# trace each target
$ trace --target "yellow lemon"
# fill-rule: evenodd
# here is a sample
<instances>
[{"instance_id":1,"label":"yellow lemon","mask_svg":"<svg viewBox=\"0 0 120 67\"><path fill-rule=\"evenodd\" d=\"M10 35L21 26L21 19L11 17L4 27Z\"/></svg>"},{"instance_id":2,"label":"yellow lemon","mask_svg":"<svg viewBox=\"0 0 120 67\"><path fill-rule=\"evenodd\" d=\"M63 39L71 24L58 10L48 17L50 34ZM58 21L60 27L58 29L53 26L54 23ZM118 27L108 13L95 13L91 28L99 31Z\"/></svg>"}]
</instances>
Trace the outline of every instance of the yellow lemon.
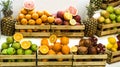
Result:
<instances>
[{"instance_id":1,"label":"yellow lemon","mask_svg":"<svg viewBox=\"0 0 120 67\"><path fill-rule=\"evenodd\" d=\"M118 44L117 43L113 45L114 46L112 47L117 49L118 48Z\"/></svg>"},{"instance_id":2,"label":"yellow lemon","mask_svg":"<svg viewBox=\"0 0 120 67\"><path fill-rule=\"evenodd\" d=\"M106 48L110 50L113 46L113 45L109 43L110 44L107 44Z\"/></svg>"},{"instance_id":3,"label":"yellow lemon","mask_svg":"<svg viewBox=\"0 0 120 67\"><path fill-rule=\"evenodd\" d=\"M113 37L108 37L108 42L112 44L115 44L116 43L116 39Z\"/></svg>"},{"instance_id":4,"label":"yellow lemon","mask_svg":"<svg viewBox=\"0 0 120 67\"><path fill-rule=\"evenodd\" d=\"M118 50L115 48L110 49L114 52L116 52Z\"/></svg>"}]
</instances>

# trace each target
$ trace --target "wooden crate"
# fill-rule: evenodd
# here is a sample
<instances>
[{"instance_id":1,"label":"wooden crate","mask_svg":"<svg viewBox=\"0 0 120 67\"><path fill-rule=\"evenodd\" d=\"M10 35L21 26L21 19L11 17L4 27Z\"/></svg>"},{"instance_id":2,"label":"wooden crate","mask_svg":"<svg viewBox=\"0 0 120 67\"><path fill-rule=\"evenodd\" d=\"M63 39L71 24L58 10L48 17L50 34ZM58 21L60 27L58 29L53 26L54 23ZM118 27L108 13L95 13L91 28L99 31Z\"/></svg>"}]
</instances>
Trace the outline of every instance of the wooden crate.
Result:
<instances>
[{"instance_id":1,"label":"wooden crate","mask_svg":"<svg viewBox=\"0 0 120 67\"><path fill-rule=\"evenodd\" d=\"M72 55L38 55L38 67L72 67ZM55 59L65 59L62 61L58 61ZM46 59L49 61L44 62L41 60Z\"/></svg>"},{"instance_id":2,"label":"wooden crate","mask_svg":"<svg viewBox=\"0 0 120 67\"><path fill-rule=\"evenodd\" d=\"M108 56L107 61L107 63L112 64L110 63L114 63L120 61L120 51L113 52L109 51L107 51Z\"/></svg>"},{"instance_id":3,"label":"wooden crate","mask_svg":"<svg viewBox=\"0 0 120 67\"><path fill-rule=\"evenodd\" d=\"M106 9L108 5L109 6L110 4L110 6L114 6L115 7L119 5L120 5L120 0L115 0L117 1L110 0L110 2L103 3L101 7L102 9Z\"/></svg>"},{"instance_id":4,"label":"wooden crate","mask_svg":"<svg viewBox=\"0 0 120 67\"><path fill-rule=\"evenodd\" d=\"M54 33L58 35L58 36L62 36L75 37L83 37L84 36L84 32L85 26L83 25L72 26L70 25L51 25L52 34L53 33Z\"/></svg>"},{"instance_id":5,"label":"wooden crate","mask_svg":"<svg viewBox=\"0 0 120 67\"><path fill-rule=\"evenodd\" d=\"M105 67L106 64L107 54L103 54L105 55L74 55L73 58L74 62L73 60L73 67Z\"/></svg>"},{"instance_id":6,"label":"wooden crate","mask_svg":"<svg viewBox=\"0 0 120 67\"><path fill-rule=\"evenodd\" d=\"M16 33L17 32L19 32L19 31L16 30L25 29L34 29L43 30L47 30L47 32L21 32L20 33L24 34L22 35L28 37L34 36L32 37L49 37L50 35L50 25L25 25L15 24Z\"/></svg>"},{"instance_id":7,"label":"wooden crate","mask_svg":"<svg viewBox=\"0 0 120 67\"><path fill-rule=\"evenodd\" d=\"M0 55L0 67L35 67L36 65L36 60L35 62L36 58L36 55ZM15 61L11 62L7 62L7 60L12 60L10 59L15 60L21 59L19 60L23 59L24 60L30 60L31 58L31 61L26 61L28 62L24 61L19 62Z\"/></svg>"},{"instance_id":8,"label":"wooden crate","mask_svg":"<svg viewBox=\"0 0 120 67\"><path fill-rule=\"evenodd\" d=\"M113 34L120 32L119 26L120 28L120 23L115 23L113 24L98 24L98 27L96 35L98 36L102 36L106 35ZM112 29L110 28L115 28L113 27L117 27L117 29Z\"/></svg>"}]
</instances>

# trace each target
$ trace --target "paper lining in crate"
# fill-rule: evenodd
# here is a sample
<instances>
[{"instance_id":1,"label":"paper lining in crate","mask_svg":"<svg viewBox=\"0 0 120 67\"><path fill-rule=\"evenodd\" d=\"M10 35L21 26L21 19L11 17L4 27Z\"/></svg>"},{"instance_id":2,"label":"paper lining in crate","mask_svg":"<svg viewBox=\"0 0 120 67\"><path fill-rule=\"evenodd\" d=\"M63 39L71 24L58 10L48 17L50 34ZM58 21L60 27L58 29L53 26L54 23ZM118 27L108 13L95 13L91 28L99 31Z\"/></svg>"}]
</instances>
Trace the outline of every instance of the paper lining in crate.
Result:
<instances>
[{"instance_id":1,"label":"paper lining in crate","mask_svg":"<svg viewBox=\"0 0 120 67\"><path fill-rule=\"evenodd\" d=\"M30 37L28 36L39 37L49 37L50 35L50 25L21 25L18 23L16 23L15 26L16 32L19 32L23 34L23 36Z\"/></svg>"},{"instance_id":2,"label":"paper lining in crate","mask_svg":"<svg viewBox=\"0 0 120 67\"><path fill-rule=\"evenodd\" d=\"M115 7L119 5L120 5L120 0L106 0L110 2L108 2L102 3L101 7L102 9L106 9L107 7L107 6L111 5L109 6L114 6Z\"/></svg>"},{"instance_id":3,"label":"paper lining in crate","mask_svg":"<svg viewBox=\"0 0 120 67\"><path fill-rule=\"evenodd\" d=\"M113 34L120 32L120 23L116 23L112 24L98 24L98 29L96 35L98 36L102 36L106 35Z\"/></svg>"},{"instance_id":4,"label":"paper lining in crate","mask_svg":"<svg viewBox=\"0 0 120 67\"><path fill-rule=\"evenodd\" d=\"M106 65L107 54L102 54L100 55L74 55L73 58L73 67L105 67Z\"/></svg>"},{"instance_id":5,"label":"paper lining in crate","mask_svg":"<svg viewBox=\"0 0 120 67\"><path fill-rule=\"evenodd\" d=\"M51 25L52 34L53 33L57 34L57 36L62 36L75 37L83 37L84 36L84 32L85 26L83 25L78 25L74 26L68 25Z\"/></svg>"},{"instance_id":6,"label":"paper lining in crate","mask_svg":"<svg viewBox=\"0 0 120 67\"><path fill-rule=\"evenodd\" d=\"M120 51L113 52L108 50L105 52L108 54L107 63L112 64L110 63L114 63L120 61Z\"/></svg>"},{"instance_id":7,"label":"paper lining in crate","mask_svg":"<svg viewBox=\"0 0 120 67\"><path fill-rule=\"evenodd\" d=\"M72 55L38 55L37 60L38 58L38 66L41 67L72 67ZM64 60L60 61L62 58ZM60 60L58 62L57 58L58 59Z\"/></svg>"},{"instance_id":8,"label":"paper lining in crate","mask_svg":"<svg viewBox=\"0 0 120 67\"><path fill-rule=\"evenodd\" d=\"M0 55L0 67L35 67L36 65L36 55L35 54L33 55Z\"/></svg>"}]
</instances>

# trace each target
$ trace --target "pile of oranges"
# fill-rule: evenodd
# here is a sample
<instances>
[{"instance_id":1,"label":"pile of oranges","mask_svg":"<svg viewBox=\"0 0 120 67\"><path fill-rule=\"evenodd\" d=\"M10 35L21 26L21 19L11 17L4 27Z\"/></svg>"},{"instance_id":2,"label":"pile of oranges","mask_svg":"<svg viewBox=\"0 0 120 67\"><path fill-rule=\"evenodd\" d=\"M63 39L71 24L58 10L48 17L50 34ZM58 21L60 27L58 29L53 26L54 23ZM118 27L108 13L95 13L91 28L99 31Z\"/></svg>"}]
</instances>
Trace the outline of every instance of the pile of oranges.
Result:
<instances>
[{"instance_id":1,"label":"pile of oranges","mask_svg":"<svg viewBox=\"0 0 120 67\"><path fill-rule=\"evenodd\" d=\"M28 10L24 8L23 7L20 11L20 13L19 13L17 18L18 22L22 25L41 25L50 24L54 22L54 17L51 15L52 14L47 11L45 9L44 11L40 11ZM32 32L32 31L36 32L38 30L34 30L28 29L27 32ZM20 32L25 32L25 30L20 30Z\"/></svg>"}]
</instances>

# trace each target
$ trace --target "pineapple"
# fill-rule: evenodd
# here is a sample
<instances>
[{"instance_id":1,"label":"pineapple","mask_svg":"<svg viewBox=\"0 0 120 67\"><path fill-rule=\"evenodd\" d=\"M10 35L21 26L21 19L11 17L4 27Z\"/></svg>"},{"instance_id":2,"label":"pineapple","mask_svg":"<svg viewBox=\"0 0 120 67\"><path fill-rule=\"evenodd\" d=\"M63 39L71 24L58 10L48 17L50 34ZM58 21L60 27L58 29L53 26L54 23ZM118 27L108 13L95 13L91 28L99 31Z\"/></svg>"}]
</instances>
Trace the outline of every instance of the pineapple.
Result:
<instances>
[{"instance_id":1,"label":"pineapple","mask_svg":"<svg viewBox=\"0 0 120 67\"><path fill-rule=\"evenodd\" d=\"M100 8L102 4L103 0L90 0L90 2L92 6L94 9L95 10L101 9Z\"/></svg>"},{"instance_id":2,"label":"pineapple","mask_svg":"<svg viewBox=\"0 0 120 67\"><path fill-rule=\"evenodd\" d=\"M97 24L98 26L97 21L97 20L93 18L94 12L95 11L94 8L91 3L90 3L88 7L87 8L88 12L87 13L88 17L83 23L85 26L85 36L90 37L91 37L96 34L97 28Z\"/></svg>"},{"instance_id":3,"label":"pineapple","mask_svg":"<svg viewBox=\"0 0 120 67\"><path fill-rule=\"evenodd\" d=\"M3 8L2 7L2 12L4 16L1 21L1 31L3 35L5 35L9 36L13 35L15 30L15 26L14 26L16 21L17 20L13 19L12 15L13 13L11 3L12 5L12 1L8 0L3 0L3 2L2 0L0 4Z\"/></svg>"}]
</instances>

